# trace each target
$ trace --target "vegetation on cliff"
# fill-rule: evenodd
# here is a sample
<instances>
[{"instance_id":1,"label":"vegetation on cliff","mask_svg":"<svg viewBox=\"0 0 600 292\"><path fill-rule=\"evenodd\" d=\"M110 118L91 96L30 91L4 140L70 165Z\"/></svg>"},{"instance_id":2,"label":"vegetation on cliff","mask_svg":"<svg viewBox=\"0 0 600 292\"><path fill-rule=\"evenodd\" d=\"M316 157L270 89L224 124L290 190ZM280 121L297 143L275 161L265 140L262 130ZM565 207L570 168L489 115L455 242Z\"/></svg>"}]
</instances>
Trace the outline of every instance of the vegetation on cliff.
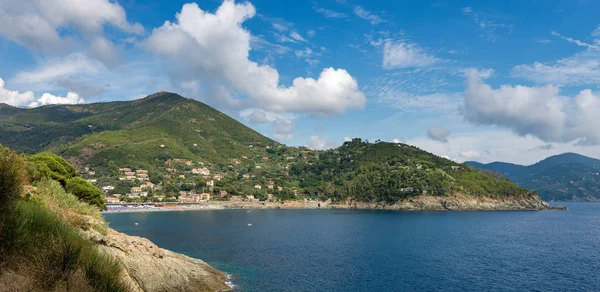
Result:
<instances>
[{"instance_id":1,"label":"vegetation on cliff","mask_svg":"<svg viewBox=\"0 0 600 292\"><path fill-rule=\"evenodd\" d=\"M57 290L76 291L126 291L119 279L121 267L117 261L99 252L95 244L84 238L78 230L95 229L100 232L106 232L106 225L100 215L98 208L81 201L65 191L61 184L54 180L44 179L38 182L35 187L28 184L25 158L0 145L0 284L4 289L18 291L53 291ZM95 218L94 222L85 221L87 217ZM46 167L57 166L50 163Z\"/></svg>"}]
</instances>

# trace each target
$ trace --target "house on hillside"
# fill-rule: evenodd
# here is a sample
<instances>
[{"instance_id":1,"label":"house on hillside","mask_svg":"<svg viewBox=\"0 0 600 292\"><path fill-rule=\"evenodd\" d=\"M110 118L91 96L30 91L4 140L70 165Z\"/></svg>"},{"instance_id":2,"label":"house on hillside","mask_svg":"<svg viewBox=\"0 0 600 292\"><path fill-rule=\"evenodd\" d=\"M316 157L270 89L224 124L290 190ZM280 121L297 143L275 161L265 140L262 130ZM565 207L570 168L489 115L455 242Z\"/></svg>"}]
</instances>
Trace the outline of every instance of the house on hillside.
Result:
<instances>
[{"instance_id":1,"label":"house on hillside","mask_svg":"<svg viewBox=\"0 0 600 292\"><path fill-rule=\"evenodd\" d=\"M114 190L114 186L108 185L109 186L105 186L100 189L104 192L106 192Z\"/></svg>"},{"instance_id":2,"label":"house on hillside","mask_svg":"<svg viewBox=\"0 0 600 292\"><path fill-rule=\"evenodd\" d=\"M283 187L279 186L277 188L278 191L282 191L283 189Z\"/></svg>"},{"instance_id":3,"label":"house on hillside","mask_svg":"<svg viewBox=\"0 0 600 292\"><path fill-rule=\"evenodd\" d=\"M224 175L222 174L217 174L213 176L213 180L214 179L218 181L221 181L224 177Z\"/></svg>"},{"instance_id":4,"label":"house on hillside","mask_svg":"<svg viewBox=\"0 0 600 292\"><path fill-rule=\"evenodd\" d=\"M148 192L143 191L139 193L140 197L147 197L148 196Z\"/></svg>"},{"instance_id":5,"label":"house on hillside","mask_svg":"<svg viewBox=\"0 0 600 292\"><path fill-rule=\"evenodd\" d=\"M92 183L96 183L97 181L97 179L87 179L88 182Z\"/></svg>"},{"instance_id":6,"label":"house on hillside","mask_svg":"<svg viewBox=\"0 0 600 292\"><path fill-rule=\"evenodd\" d=\"M109 197L105 197L106 204L107 203L119 203L120 201L120 199L116 197L110 196Z\"/></svg>"},{"instance_id":7,"label":"house on hillside","mask_svg":"<svg viewBox=\"0 0 600 292\"><path fill-rule=\"evenodd\" d=\"M250 178L250 174L245 174L241 176L243 177L241 178L245 179L249 179Z\"/></svg>"},{"instance_id":8,"label":"house on hillside","mask_svg":"<svg viewBox=\"0 0 600 292\"><path fill-rule=\"evenodd\" d=\"M178 176L180 177L178 178L185 179L186 178L184 174L182 174Z\"/></svg>"},{"instance_id":9,"label":"house on hillside","mask_svg":"<svg viewBox=\"0 0 600 292\"><path fill-rule=\"evenodd\" d=\"M254 201L255 199L256 198L252 195L247 195L246 198L247 201Z\"/></svg>"},{"instance_id":10,"label":"house on hillside","mask_svg":"<svg viewBox=\"0 0 600 292\"><path fill-rule=\"evenodd\" d=\"M97 173L94 171L90 171L89 170L88 175L94 175Z\"/></svg>"},{"instance_id":11,"label":"house on hillside","mask_svg":"<svg viewBox=\"0 0 600 292\"><path fill-rule=\"evenodd\" d=\"M142 169L138 169L137 171L136 169L136 174L138 175L142 174L146 174L147 176L148 172L149 171Z\"/></svg>"},{"instance_id":12,"label":"house on hillside","mask_svg":"<svg viewBox=\"0 0 600 292\"><path fill-rule=\"evenodd\" d=\"M129 171L128 172L124 172L124 175L127 176L135 176L135 172Z\"/></svg>"},{"instance_id":13,"label":"house on hillside","mask_svg":"<svg viewBox=\"0 0 600 292\"><path fill-rule=\"evenodd\" d=\"M122 172L131 172L131 169L129 168L119 168L119 171Z\"/></svg>"},{"instance_id":14,"label":"house on hillside","mask_svg":"<svg viewBox=\"0 0 600 292\"><path fill-rule=\"evenodd\" d=\"M224 190L220 190L222 191L219 191L219 195L221 198L225 197L228 193L228 192Z\"/></svg>"},{"instance_id":15,"label":"house on hillside","mask_svg":"<svg viewBox=\"0 0 600 292\"><path fill-rule=\"evenodd\" d=\"M209 201L211 196L210 195L209 193L203 193L201 194L200 195L200 201Z\"/></svg>"},{"instance_id":16,"label":"house on hillside","mask_svg":"<svg viewBox=\"0 0 600 292\"><path fill-rule=\"evenodd\" d=\"M454 170L460 170L463 168L460 166L454 165L450 167Z\"/></svg>"},{"instance_id":17,"label":"house on hillside","mask_svg":"<svg viewBox=\"0 0 600 292\"><path fill-rule=\"evenodd\" d=\"M240 196L231 196L229 200L230 201L241 201L244 199Z\"/></svg>"},{"instance_id":18,"label":"house on hillside","mask_svg":"<svg viewBox=\"0 0 600 292\"><path fill-rule=\"evenodd\" d=\"M135 180L136 178L136 176L134 175L129 175L131 176L126 176L126 180Z\"/></svg>"},{"instance_id":19,"label":"house on hillside","mask_svg":"<svg viewBox=\"0 0 600 292\"><path fill-rule=\"evenodd\" d=\"M260 184L258 184L253 187L256 189L260 189L258 190L262 189L262 186Z\"/></svg>"},{"instance_id":20,"label":"house on hillside","mask_svg":"<svg viewBox=\"0 0 600 292\"><path fill-rule=\"evenodd\" d=\"M214 180L209 180L211 181L207 181L206 184L206 185L210 187L214 187Z\"/></svg>"},{"instance_id":21,"label":"house on hillside","mask_svg":"<svg viewBox=\"0 0 600 292\"><path fill-rule=\"evenodd\" d=\"M131 193L135 193L139 194L141 191L142 193L142 191L141 187L132 187L130 191Z\"/></svg>"}]
</instances>

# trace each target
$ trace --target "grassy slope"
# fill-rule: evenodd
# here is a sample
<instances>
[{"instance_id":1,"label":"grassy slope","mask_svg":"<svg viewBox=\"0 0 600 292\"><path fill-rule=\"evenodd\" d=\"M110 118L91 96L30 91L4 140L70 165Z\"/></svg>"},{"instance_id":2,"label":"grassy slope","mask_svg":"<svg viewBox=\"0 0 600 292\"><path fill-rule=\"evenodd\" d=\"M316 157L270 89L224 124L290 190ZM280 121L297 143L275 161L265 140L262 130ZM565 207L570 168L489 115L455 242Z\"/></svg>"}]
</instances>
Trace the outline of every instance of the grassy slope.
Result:
<instances>
[{"instance_id":1,"label":"grassy slope","mask_svg":"<svg viewBox=\"0 0 600 292\"><path fill-rule=\"evenodd\" d=\"M80 201L74 196L66 192L58 182L50 180L43 180L34 187L26 185L24 157L20 157L4 148L0 147L0 172L2 176L0 183L0 246L0 287L9 291L126 291L120 280L121 266L117 261L100 253L96 244L83 237L79 230L93 229L106 234L106 224L102 219L98 209Z\"/></svg>"}]
</instances>

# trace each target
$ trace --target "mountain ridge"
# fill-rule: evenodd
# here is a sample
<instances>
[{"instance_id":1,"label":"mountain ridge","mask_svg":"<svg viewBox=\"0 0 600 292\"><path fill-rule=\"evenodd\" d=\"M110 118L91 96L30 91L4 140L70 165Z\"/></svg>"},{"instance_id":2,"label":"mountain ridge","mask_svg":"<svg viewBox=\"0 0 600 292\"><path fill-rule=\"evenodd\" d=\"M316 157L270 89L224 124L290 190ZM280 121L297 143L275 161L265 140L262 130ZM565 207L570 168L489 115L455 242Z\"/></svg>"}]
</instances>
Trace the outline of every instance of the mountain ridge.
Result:
<instances>
[{"instance_id":1,"label":"mountain ridge","mask_svg":"<svg viewBox=\"0 0 600 292\"><path fill-rule=\"evenodd\" d=\"M472 161L465 162L466 164L483 169L496 172L507 177L523 187L538 191L541 197L546 200L565 201L596 201L600 200L600 160L575 153L569 152L551 156L530 165L523 165L501 162L494 162L485 164Z\"/></svg>"}]
</instances>

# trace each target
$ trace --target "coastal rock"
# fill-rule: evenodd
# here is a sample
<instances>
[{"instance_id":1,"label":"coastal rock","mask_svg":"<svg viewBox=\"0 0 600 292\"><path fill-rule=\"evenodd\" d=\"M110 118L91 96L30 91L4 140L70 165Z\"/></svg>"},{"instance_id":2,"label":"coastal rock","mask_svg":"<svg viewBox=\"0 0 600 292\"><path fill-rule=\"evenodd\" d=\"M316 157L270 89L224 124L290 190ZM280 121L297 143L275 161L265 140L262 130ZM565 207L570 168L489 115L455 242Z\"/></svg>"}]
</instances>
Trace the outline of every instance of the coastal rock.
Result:
<instances>
[{"instance_id":1,"label":"coastal rock","mask_svg":"<svg viewBox=\"0 0 600 292\"><path fill-rule=\"evenodd\" d=\"M442 197L425 195L417 196L402 200L392 204L386 204L350 201L334 204L336 205L329 205L330 208L351 209L376 209L399 210L546 210L555 209L542 200L536 195L512 197L496 198L481 196L472 196L461 194L454 194L456 195Z\"/></svg>"},{"instance_id":2,"label":"coastal rock","mask_svg":"<svg viewBox=\"0 0 600 292\"><path fill-rule=\"evenodd\" d=\"M160 248L147 239L135 236L131 236L109 229L108 234L98 241L101 249L108 255L117 259L123 264L123 281L129 285L131 291L228 291L232 289L224 283L228 280L226 275L210 266L201 260L196 259Z\"/></svg>"}]
</instances>

